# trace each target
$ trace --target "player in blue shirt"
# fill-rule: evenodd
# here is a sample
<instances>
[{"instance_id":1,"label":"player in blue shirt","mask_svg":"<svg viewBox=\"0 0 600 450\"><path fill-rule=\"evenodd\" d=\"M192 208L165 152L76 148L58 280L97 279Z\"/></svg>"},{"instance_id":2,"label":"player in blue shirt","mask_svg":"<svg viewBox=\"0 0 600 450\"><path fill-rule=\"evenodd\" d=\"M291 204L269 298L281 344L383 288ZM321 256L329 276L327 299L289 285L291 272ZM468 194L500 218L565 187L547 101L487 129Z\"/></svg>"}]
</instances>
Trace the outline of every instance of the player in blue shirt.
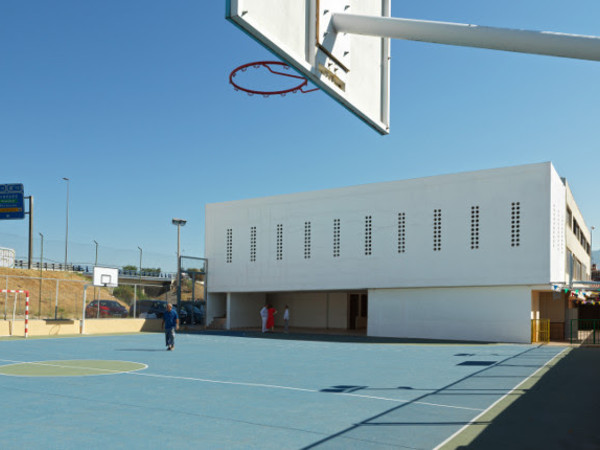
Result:
<instances>
[{"instance_id":1,"label":"player in blue shirt","mask_svg":"<svg viewBox=\"0 0 600 450\"><path fill-rule=\"evenodd\" d=\"M174 349L174 344L175 330L179 328L179 320L178 315L176 311L172 309L172 305L169 303L167 303L166 310L164 314L163 313L162 327L165 331L165 335L167 350L170 351Z\"/></svg>"}]
</instances>

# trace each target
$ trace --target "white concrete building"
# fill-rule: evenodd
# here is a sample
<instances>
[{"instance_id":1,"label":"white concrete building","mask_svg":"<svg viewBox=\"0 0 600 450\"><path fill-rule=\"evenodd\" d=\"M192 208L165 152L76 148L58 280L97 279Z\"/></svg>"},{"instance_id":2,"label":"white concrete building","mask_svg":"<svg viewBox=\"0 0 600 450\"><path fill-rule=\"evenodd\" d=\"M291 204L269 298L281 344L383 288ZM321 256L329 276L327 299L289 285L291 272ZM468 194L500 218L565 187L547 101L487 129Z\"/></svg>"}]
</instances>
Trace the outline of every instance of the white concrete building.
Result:
<instances>
[{"instance_id":1,"label":"white concrete building","mask_svg":"<svg viewBox=\"0 0 600 450\"><path fill-rule=\"evenodd\" d=\"M282 312L286 303L291 309L290 327L364 329L368 336L519 342L531 342L531 318L549 318L554 324L554 333L565 335L564 323L572 314L567 299L552 293L552 284L568 282L569 254L574 255L575 278L590 279L590 233L565 180L561 179L550 162L529 165L333 189L206 205L205 249L208 260L208 321L224 316L226 329L260 326L259 310L266 301Z\"/></svg>"}]
</instances>

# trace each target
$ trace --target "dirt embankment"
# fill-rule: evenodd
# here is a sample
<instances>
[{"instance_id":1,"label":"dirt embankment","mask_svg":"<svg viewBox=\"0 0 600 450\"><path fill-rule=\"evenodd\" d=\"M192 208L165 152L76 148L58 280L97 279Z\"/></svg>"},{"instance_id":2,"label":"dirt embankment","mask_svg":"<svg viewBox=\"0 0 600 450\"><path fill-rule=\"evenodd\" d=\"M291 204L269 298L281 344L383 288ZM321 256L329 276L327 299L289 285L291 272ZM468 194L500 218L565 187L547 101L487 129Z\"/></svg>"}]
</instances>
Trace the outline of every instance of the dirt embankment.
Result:
<instances>
[{"instance_id":1,"label":"dirt embankment","mask_svg":"<svg viewBox=\"0 0 600 450\"><path fill-rule=\"evenodd\" d=\"M84 286L91 283L91 279L78 273L57 271L46 271L4 268L0 267L0 289L17 290L25 290L29 292L30 302L29 312L32 318L54 318L55 314L61 318L77 318L81 317L83 301ZM88 303L95 298L117 300L108 288L95 288L90 286L86 290L86 299ZM15 294L1 294L0 299L0 315L6 312L12 313L15 308ZM17 315L21 315L24 310L25 297L17 296L16 305Z\"/></svg>"}]
</instances>

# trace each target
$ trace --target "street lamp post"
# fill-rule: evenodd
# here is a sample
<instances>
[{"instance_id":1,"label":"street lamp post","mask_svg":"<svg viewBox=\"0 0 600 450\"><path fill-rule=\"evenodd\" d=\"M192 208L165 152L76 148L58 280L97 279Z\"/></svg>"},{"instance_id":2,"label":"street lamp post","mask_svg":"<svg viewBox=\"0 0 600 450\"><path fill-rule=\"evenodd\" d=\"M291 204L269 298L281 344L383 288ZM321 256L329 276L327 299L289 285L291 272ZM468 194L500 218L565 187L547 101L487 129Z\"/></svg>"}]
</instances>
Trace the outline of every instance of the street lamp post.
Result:
<instances>
[{"instance_id":1,"label":"street lamp post","mask_svg":"<svg viewBox=\"0 0 600 450\"><path fill-rule=\"evenodd\" d=\"M140 293L142 290L142 286L141 288L142 280L142 260L143 252L142 248L138 246L137 248L138 248L140 253L139 272L139 287ZM133 318L137 317L136 314L137 294L138 288L137 290L137 286L134 291L134 302L133 309L134 307Z\"/></svg>"},{"instance_id":2,"label":"street lamp post","mask_svg":"<svg viewBox=\"0 0 600 450\"><path fill-rule=\"evenodd\" d=\"M67 182L66 205L66 226L65 245L65 249L64 270L67 270L68 252L68 234L69 212L69 195L70 179L66 177L61 178Z\"/></svg>"},{"instance_id":3,"label":"street lamp post","mask_svg":"<svg viewBox=\"0 0 600 450\"><path fill-rule=\"evenodd\" d=\"M593 233L595 229L595 226L591 226L590 241L590 251L591 263L592 267L594 263L593 254Z\"/></svg>"},{"instance_id":4,"label":"street lamp post","mask_svg":"<svg viewBox=\"0 0 600 450\"><path fill-rule=\"evenodd\" d=\"M93 240L93 241L95 245L95 260L94 267L97 266L98 258L98 247L99 245L97 241L95 240ZM97 287L94 287L94 300L98 300L97 295ZM98 313L99 311L99 306L98 308Z\"/></svg>"},{"instance_id":5,"label":"street lamp post","mask_svg":"<svg viewBox=\"0 0 600 450\"><path fill-rule=\"evenodd\" d=\"M172 224L177 226L177 311L181 310L180 309L181 299L181 275L180 240L180 228L186 225L187 221L183 219L172 218Z\"/></svg>"},{"instance_id":6,"label":"street lamp post","mask_svg":"<svg viewBox=\"0 0 600 450\"><path fill-rule=\"evenodd\" d=\"M40 282L39 295L38 316L42 317L41 316L41 312L42 294L43 272L42 273L43 267L43 262L44 240L44 236L40 231L39 235L41 236L41 246L40 267Z\"/></svg>"}]
</instances>

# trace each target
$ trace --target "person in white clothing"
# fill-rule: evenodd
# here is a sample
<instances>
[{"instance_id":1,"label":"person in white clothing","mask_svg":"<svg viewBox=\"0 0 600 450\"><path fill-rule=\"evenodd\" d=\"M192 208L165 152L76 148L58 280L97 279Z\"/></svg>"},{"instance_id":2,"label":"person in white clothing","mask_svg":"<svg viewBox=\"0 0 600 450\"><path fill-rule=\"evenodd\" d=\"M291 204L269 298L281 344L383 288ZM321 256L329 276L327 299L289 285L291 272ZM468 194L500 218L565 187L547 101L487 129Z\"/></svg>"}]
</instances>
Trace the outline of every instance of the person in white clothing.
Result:
<instances>
[{"instance_id":1,"label":"person in white clothing","mask_svg":"<svg viewBox=\"0 0 600 450\"><path fill-rule=\"evenodd\" d=\"M288 333L289 318L290 316L288 305L286 305L285 308L283 316L284 324L284 332L287 333Z\"/></svg>"},{"instance_id":2,"label":"person in white clothing","mask_svg":"<svg viewBox=\"0 0 600 450\"><path fill-rule=\"evenodd\" d=\"M266 329L267 320L268 316L268 309L266 303L260 311L260 314L262 322L262 331L264 334L267 330Z\"/></svg>"}]
</instances>

